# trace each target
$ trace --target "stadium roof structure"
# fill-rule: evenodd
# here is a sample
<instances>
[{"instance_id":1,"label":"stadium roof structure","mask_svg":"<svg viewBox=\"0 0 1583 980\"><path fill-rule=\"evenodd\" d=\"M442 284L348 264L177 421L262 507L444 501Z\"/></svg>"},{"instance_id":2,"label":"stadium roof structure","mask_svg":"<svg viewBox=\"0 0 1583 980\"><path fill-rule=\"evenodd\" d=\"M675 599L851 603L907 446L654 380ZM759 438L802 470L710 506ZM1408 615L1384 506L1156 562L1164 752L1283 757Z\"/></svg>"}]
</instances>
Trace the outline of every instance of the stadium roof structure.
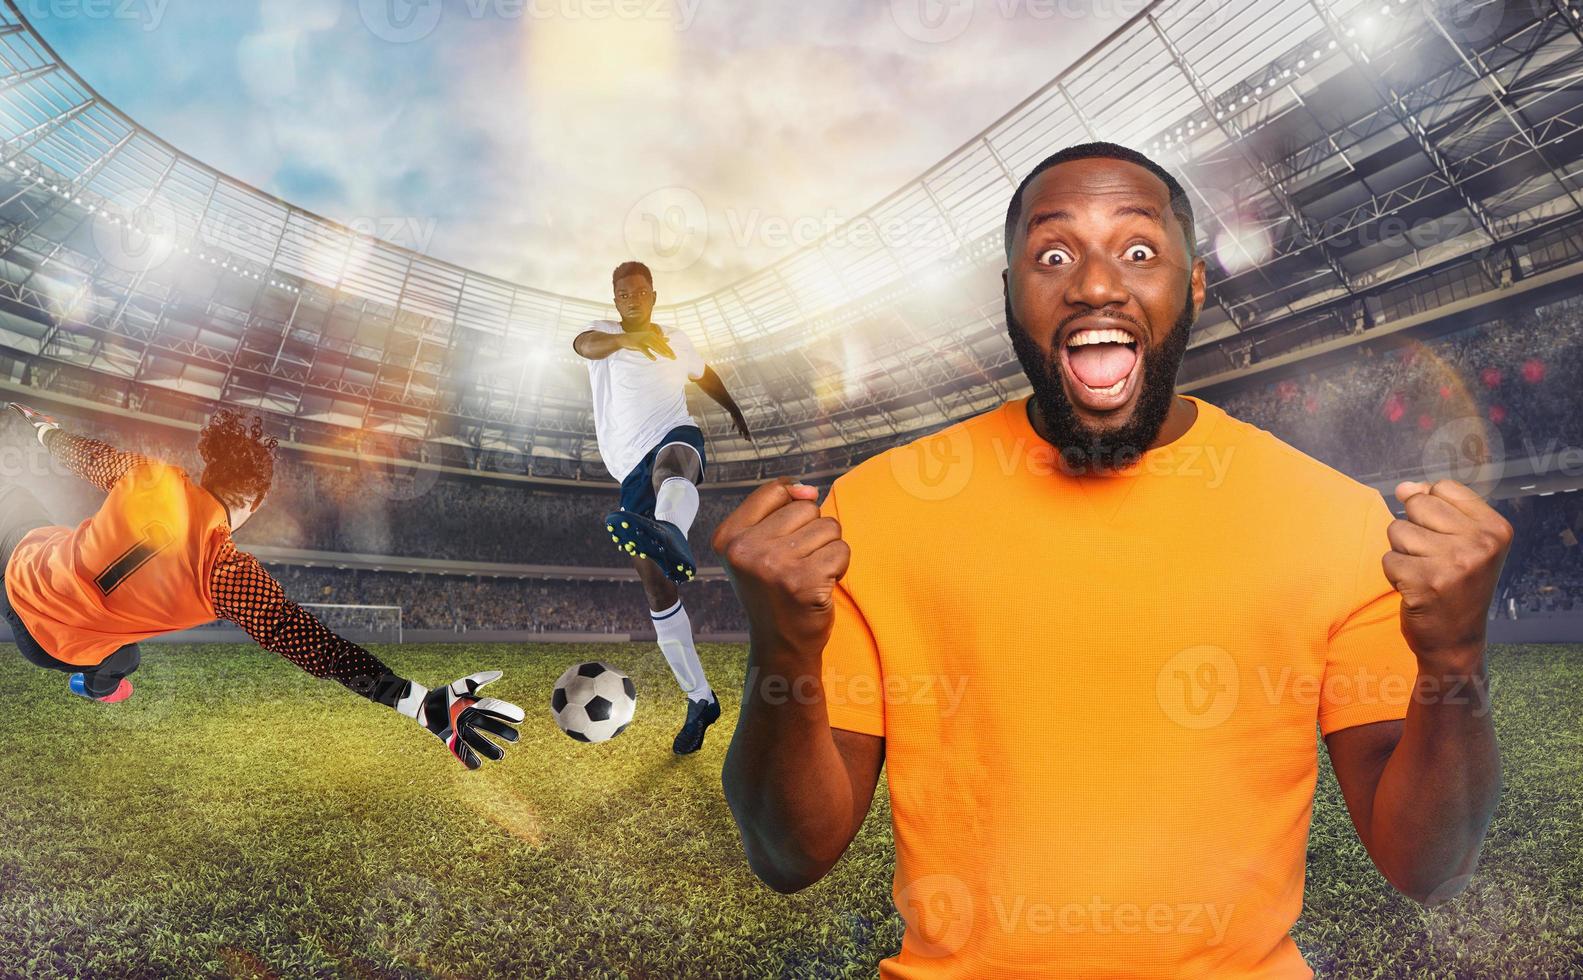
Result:
<instances>
[{"instance_id":1,"label":"stadium roof structure","mask_svg":"<svg viewBox=\"0 0 1583 980\"><path fill-rule=\"evenodd\" d=\"M953 153L824 238L724 288L657 311L655 320L687 329L733 389L757 438L749 445L717 410L705 414L715 482L837 470L875 450L987 409L1027 389L1005 335L999 279L1004 211L1019 178L1050 151L1098 138L1138 147L1177 174L1192 195L1210 290L1182 374L1188 384L1579 259L1583 200L1578 161L1583 154L1583 31L1576 2L1272 0L1251 5L1159 0ZM612 314L606 302L519 285L404 249L322 218L202 164L137 125L84 82L42 39L12 0L2 0L0 42L0 363L10 380L156 417L192 420L218 400L258 408L299 443L396 445L427 460L554 479L608 480L595 449L586 375L568 343L589 320Z\"/></svg>"}]
</instances>

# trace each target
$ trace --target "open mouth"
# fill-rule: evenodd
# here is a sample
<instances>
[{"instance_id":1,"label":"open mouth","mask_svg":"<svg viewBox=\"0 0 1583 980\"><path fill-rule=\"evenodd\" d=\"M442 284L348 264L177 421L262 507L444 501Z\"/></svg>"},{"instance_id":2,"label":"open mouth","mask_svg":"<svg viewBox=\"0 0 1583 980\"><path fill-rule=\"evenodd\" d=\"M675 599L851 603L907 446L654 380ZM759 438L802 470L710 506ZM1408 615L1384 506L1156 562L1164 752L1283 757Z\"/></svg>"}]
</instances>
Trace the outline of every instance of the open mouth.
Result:
<instances>
[{"instance_id":1,"label":"open mouth","mask_svg":"<svg viewBox=\"0 0 1583 980\"><path fill-rule=\"evenodd\" d=\"M1067 335L1060 348L1059 359L1068 383L1069 394L1077 405L1092 412L1111 412L1127 404L1135 392L1143 358L1137 336L1128 329L1107 327L1080 327Z\"/></svg>"}]
</instances>

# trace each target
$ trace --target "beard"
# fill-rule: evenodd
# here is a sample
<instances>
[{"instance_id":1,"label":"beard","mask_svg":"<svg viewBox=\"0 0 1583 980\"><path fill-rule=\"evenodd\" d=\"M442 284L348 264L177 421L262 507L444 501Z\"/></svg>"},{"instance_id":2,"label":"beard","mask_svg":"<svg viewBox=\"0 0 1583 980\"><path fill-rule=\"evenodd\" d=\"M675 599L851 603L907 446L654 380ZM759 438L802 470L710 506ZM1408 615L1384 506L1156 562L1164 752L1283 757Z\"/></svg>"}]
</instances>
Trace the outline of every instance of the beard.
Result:
<instances>
[{"instance_id":1,"label":"beard","mask_svg":"<svg viewBox=\"0 0 1583 980\"><path fill-rule=\"evenodd\" d=\"M1071 475L1093 470L1117 470L1133 464L1153 443L1166 421L1175 396L1175 382L1187 345L1194 314L1190 292L1181 312L1157 348L1138 352L1144 357L1144 373L1130 418L1120 427L1109 430L1096 430L1079 419L1060 378L1059 351L1043 352L1014 315L1007 290L1005 294L1005 313L1008 333L1021 366L1033 389L1033 396L1043 416L1049 441L1058 450L1062 465Z\"/></svg>"}]
</instances>

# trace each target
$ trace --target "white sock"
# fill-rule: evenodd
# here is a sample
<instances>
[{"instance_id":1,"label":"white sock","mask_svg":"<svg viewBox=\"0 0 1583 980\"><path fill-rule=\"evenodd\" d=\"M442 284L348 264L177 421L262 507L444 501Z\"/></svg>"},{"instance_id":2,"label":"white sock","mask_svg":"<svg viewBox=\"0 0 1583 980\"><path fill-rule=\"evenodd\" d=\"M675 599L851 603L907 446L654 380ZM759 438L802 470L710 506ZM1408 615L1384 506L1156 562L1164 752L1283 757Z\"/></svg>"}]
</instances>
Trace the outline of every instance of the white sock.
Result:
<instances>
[{"instance_id":1,"label":"white sock","mask_svg":"<svg viewBox=\"0 0 1583 980\"><path fill-rule=\"evenodd\" d=\"M679 598L675 604L667 610L651 611L651 617L657 633L657 641L679 685L690 700L713 700L713 694L696 651L689 617Z\"/></svg>"},{"instance_id":2,"label":"white sock","mask_svg":"<svg viewBox=\"0 0 1583 980\"><path fill-rule=\"evenodd\" d=\"M655 515L656 520L667 521L676 525L684 535L688 534L699 507L699 498L696 486L685 478L674 476L663 481L657 492Z\"/></svg>"}]
</instances>

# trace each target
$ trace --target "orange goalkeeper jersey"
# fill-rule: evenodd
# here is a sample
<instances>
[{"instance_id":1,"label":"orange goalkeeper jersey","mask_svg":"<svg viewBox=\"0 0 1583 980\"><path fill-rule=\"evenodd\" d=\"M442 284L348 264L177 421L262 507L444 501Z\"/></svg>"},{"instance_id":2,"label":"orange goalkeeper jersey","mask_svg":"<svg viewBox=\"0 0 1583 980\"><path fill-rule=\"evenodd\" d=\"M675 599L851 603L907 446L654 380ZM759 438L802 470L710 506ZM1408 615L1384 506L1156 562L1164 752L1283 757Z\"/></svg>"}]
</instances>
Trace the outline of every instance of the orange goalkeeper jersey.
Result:
<instances>
[{"instance_id":1,"label":"orange goalkeeper jersey","mask_svg":"<svg viewBox=\"0 0 1583 980\"><path fill-rule=\"evenodd\" d=\"M101 509L75 527L37 528L20 542L6 571L6 590L11 603L36 640L56 658L70 664L95 665L123 645L157 634L205 624L217 618L209 586L210 572L229 539L228 512L209 492L192 482L181 468L142 458L114 482Z\"/></svg>"},{"instance_id":2,"label":"orange goalkeeper jersey","mask_svg":"<svg viewBox=\"0 0 1583 980\"><path fill-rule=\"evenodd\" d=\"M48 449L73 472L109 493L100 510L74 528L51 526L30 531L17 545L5 571L6 596L33 638L56 659L72 665L93 666L122 646L153 636L225 619L239 625L255 642L317 677L333 679L368 699L393 707L408 684L369 652L334 633L289 598L253 555L235 548L225 506L178 467L58 430L48 437Z\"/></svg>"},{"instance_id":3,"label":"orange goalkeeper jersey","mask_svg":"<svg viewBox=\"0 0 1583 980\"><path fill-rule=\"evenodd\" d=\"M1391 513L1381 495L1200 399L1191 429L1119 474L1068 475L1028 421L1026 397L869 459L836 480L821 510L839 519L852 559L834 595L835 621L822 661L829 724L883 738L896 850L894 897L907 926L899 955L880 964L882 977L1309 977L1310 971L1289 933L1300 912L1320 734L1405 716L1417 664L1399 629L1400 600L1381 570Z\"/></svg>"}]
</instances>

